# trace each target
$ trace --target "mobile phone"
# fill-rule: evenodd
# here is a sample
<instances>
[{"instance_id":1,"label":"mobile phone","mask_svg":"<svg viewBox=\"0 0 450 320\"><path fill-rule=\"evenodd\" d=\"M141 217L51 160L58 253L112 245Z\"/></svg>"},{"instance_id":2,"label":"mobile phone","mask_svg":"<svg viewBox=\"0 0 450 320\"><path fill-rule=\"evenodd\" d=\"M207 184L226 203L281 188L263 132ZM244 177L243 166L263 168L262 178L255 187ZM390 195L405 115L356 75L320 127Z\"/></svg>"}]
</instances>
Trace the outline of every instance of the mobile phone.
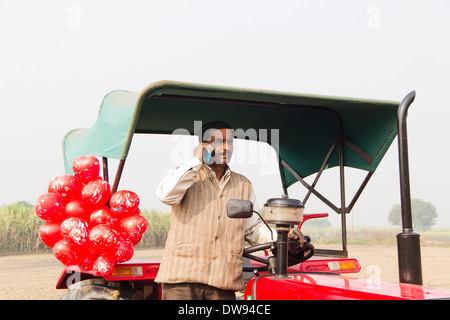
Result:
<instances>
[{"instance_id":1,"label":"mobile phone","mask_svg":"<svg viewBox=\"0 0 450 320\"><path fill-rule=\"evenodd\" d=\"M214 150L209 150L205 148L204 153L205 162L207 162L207 164L210 160L212 154Z\"/></svg>"}]
</instances>

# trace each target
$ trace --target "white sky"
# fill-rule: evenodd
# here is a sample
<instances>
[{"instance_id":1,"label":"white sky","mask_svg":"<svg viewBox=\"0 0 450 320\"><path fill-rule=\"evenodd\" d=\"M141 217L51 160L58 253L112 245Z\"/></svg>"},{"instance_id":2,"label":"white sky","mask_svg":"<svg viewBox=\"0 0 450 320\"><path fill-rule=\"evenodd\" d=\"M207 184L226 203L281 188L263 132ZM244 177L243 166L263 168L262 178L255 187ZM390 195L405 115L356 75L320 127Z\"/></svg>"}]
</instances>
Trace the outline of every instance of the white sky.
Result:
<instances>
[{"instance_id":1,"label":"white sky","mask_svg":"<svg viewBox=\"0 0 450 320\"><path fill-rule=\"evenodd\" d=\"M417 97L409 112L408 123L412 196L431 202L437 207L439 226L450 227L450 205L447 199L450 189L450 174L445 165L450 156L448 139L450 135L449 59L450 3L446 1L260 1L49 1L0 1L0 151L0 205L23 200L33 203L46 189L51 178L64 173L61 146L63 136L71 129L91 126L95 121L100 103L108 92L118 89L138 91L157 80L172 80L263 89L380 99L401 100L410 90L416 90ZM120 188L127 188L137 192L144 208L168 209L156 200L154 189L167 171L176 165L170 155L177 142L167 137L138 136L133 142ZM396 140L349 217L349 226L387 226L387 214L394 203L399 203L397 144ZM269 198L282 195L278 175L262 175L260 164L234 165L235 170L245 174L252 180L260 206ZM337 215L311 199L306 212L329 212L335 225L340 220ZM289 194L303 200L304 190L296 185ZM324 179L322 192L329 195L328 182ZM359 181L354 184L348 181L351 190Z\"/></svg>"}]
</instances>

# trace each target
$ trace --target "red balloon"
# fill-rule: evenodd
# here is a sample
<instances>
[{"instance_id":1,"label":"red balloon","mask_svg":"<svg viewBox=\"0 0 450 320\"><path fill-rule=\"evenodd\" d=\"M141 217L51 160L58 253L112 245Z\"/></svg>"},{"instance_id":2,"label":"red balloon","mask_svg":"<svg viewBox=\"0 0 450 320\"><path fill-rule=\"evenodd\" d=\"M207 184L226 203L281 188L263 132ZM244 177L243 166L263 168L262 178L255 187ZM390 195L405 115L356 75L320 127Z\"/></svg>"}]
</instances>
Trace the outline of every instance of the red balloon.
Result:
<instances>
[{"instance_id":1,"label":"red balloon","mask_svg":"<svg viewBox=\"0 0 450 320\"><path fill-rule=\"evenodd\" d=\"M118 213L122 216L124 216L135 211L138 208L140 200L136 193L126 190L121 190L114 193L111 197L110 202L110 206L112 210Z\"/></svg>"},{"instance_id":2,"label":"red balloon","mask_svg":"<svg viewBox=\"0 0 450 320\"><path fill-rule=\"evenodd\" d=\"M64 202L62 197L56 193L44 193L37 199L35 207L35 211L38 216L42 219L52 221L59 221L62 219L62 215L64 208Z\"/></svg>"},{"instance_id":3,"label":"red balloon","mask_svg":"<svg viewBox=\"0 0 450 320\"><path fill-rule=\"evenodd\" d=\"M92 228L89 233L89 239L90 243L94 249L99 250L104 252L113 248L117 243L117 234L114 229L109 226L105 224L101 224Z\"/></svg>"},{"instance_id":4,"label":"red balloon","mask_svg":"<svg viewBox=\"0 0 450 320\"><path fill-rule=\"evenodd\" d=\"M135 211L134 209L134 211L129 214L131 215L140 215L140 209L138 208L137 207Z\"/></svg>"},{"instance_id":5,"label":"red balloon","mask_svg":"<svg viewBox=\"0 0 450 320\"><path fill-rule=\"evenodd\" d=\"M56 193L60 195L65 201L71 201L69 200L79 199L81 194L82 184L80 180L76 176L65 174L60 176L56 177L51 180L49 185L48 192Z\"/></svg>"},{"instance_id":6,"label":"red balloon","mask_svg":"<svg viewBox=\"0 0 450 320\"><path fill-rule=\"evenodd\" d=\"M56 243L60 240L62 239L62 237L60 231L60 226L61 224L57 222L53 222L47 221L39 228L39 234L40 238L47 247L53 248Z\"/></svg>"},{"instance_id":7,"label":"red balloon","mask_svg":"<svg viewBox=\"0 0 450 320\"><path fill-rule=\"evenodd\" d=\"M128 213L119 213L121 214L116 213L119 219L122 219L128 216L135 215L140 215L140 210L141 209L137 208L133 211Z\"/></svg>"},{"instance_id":8,"label":"red balloon","mask_svg":"<svg viewBox=\"0 0 450 320\"><path fill-rule=\"evenodd\" d=\"M115 264L115 262L112 258L105 254L101 254L96 260L93 265L93 269L92 269L94 276L103 276L101 277L107 276L111 274L114 268Z\"/></svg>"},{"instance_id":9,"label":"red balloon","mask_svg":"<svg viewBox=\"0 0 450 320\"><path fill-rule=\"evenodd\" d=\"M91 271L93 268L93 266L98 257L98 255L96 254L88 254L88 255L80 259L79 263L78 261L78 266L84 271Z\"/></svg>"},{"instance_id":10,"label":"red balloon","mask_svg":"<svg viewBox=\"0 0 450 320\"><path fill-rule=\"evenodd\" d=\"M78 257L76 252L75 251L71 249L70 245L66 240L62 239L56 243L53 247L53 253L56 258L65 265L68 266L72 265L76 265L78 261Z\"/></svg>"},{"instance_id":11,"label":"red balloon","mask_svg":"<svg viewBox=\"0 0 450 320\"><path fill-rule=\"evenodd\" d=\"M83 187L81 194L81 199L89 206L94 208L104 206L108 201L111 195L111 191L109 183L100 178L89 182Z\"/></svg>"},{"instance_id":12,"label":"red balloon","mask_svg":"<svg viewBox=\"0 0 450 320\"><path fill-rule=\"evenodd\" d=\"M142 237L137 237L133 239L130 239L131 243L132 241L133 246L135 246L141 241Z\"/></svg>"},{"instance_id":13,"label":"red balloon","mask_svg":"<svg viewBox=\"0 0 450 320\"><path fill-rule=\"evenodd\" d=\"M100 166L98 159L94 156L88 155L78 157L74 160L72 164L72 168L76 176L84 183L86 183L99 178Z\"/></svg>"},{"instance_id":14,"label":"red balloon","mask_svg":"<svg viewBox=\"0 0 450 320\"><path fill-rule=\"evenodd\" d=\"M118 262L123 262L127 261L131 259L134 253L133 243L128 239L126 238L120 238L115 248L114 255L113 253L113 258Z\"/></svg>"},{"instance_id":15,"label":"red balloon","mask_svg":"<svg viewBox=\"0 0 450 320\"><path fill-rule=\"evenodd\" d=\"M77 217L88 221L89 219L89 215L83 204L84 203L80 200L72 200L67 203L64 210L66 218L73 217Z\"/></svg>"},{"instance_id":16,"label":"red balloon","mask_svg":"<svg viewBox=\"0 0 450 320\"><path fill-rule=\"evenodd\" d=\"M66 219L61 223L60 231L62 236L70 245L75 246L82 246L87 243L88 239L88 225L86 221L80 218L74 217Z\"/></svg>"},{"instance_id":17,"label":"red balloon","mask_svg":"<svg viewBox=\"0 0 450 320\"><path fill-rule=\"evenodd\" d=\"M142 236L147 229L148 225L147 220L143 216L137 215L131 215L126 217L121 220L121 229L123 234L133 242L139 242Z\"/></svg>"},{"instance_id":18,"label":"red balloon","mask_svg":"<svg viewBox=\"0 0 450 320\"><path fill-rule=\"evenodd\" d=\"M90 218L90 226L95 226L101 224L105 224L115 229L116 228L118 224L118 220L115 213L113 213L111 209L107 207L104 207L96 209L91 213Z\"/></svg>"}]
</instances>

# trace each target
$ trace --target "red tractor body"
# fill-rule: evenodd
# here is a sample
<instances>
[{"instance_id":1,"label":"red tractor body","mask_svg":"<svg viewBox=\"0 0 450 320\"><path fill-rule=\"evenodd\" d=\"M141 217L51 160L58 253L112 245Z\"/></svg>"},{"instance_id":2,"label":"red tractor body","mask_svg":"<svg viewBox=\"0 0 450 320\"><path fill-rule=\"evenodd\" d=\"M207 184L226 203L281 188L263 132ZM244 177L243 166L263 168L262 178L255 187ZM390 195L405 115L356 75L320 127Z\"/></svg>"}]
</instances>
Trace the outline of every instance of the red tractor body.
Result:
<instances>
[{"instance_id":1,"label":"red tractor body","mask_svg":"<svg viewBox=\"0 0 450 320\"><path fill-rule=\"evenodd\" d=\"M418 285L399 283L392 283L384 282L374 283L369 280L345 275L330 274L311 272L293 272L288 274L288 278L284 279L275 279L277 275L267 275L258 277L250 280L246 287L244 298L248 300L356 300L410 300L439 299L450 298L450 290L432 288L428 288Z\"/></svg>"},{"instance_id":2,"label":"red tractor body","mask_svg":"<svg viewBox=\"0 0 450 320\"><path fill-rule=\"evenodd\" d=\"M246 285L243 296L244 300L398 300L450 299L450 290L446 289L432 288L412 284L400 283L393 283L361 278L351 275L351 273L358 273L361 268L357 260L350 258L312 258L288 269L288 277L284 279L277 279L277 275L273 274L263 273L250 279ZM143 293L148 292L153 294L152 298L157 300L161 298L161 289L154 281L159 268L159 262L139 261L133 259L128 262L117 264L112 274L103 278L108 282L127 282L132 283L132 287L140 289ZM80 281L95 278L92 272L81 272L77 266L64 267L56 286L59 289L67 289L67 285ZM149 296L144 294L143 299ZM255 266L261 265L256 262Z\"/></svg>"}]
</instances>

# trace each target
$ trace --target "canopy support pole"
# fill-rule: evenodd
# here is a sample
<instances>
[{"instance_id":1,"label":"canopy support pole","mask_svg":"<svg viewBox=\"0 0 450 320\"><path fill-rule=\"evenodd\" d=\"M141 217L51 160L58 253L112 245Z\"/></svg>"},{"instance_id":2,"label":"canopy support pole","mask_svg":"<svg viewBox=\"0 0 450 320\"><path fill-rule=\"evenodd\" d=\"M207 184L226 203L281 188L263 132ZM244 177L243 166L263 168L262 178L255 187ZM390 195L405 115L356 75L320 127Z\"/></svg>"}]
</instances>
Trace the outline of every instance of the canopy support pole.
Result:
<instances>
[{"instance_id":1,"label":"canopy support pole","mask_svg":"<svg viewBox=\"0 0 450 320\"><path fill-rule=\"evenodd\" d=\"M347 243L347 237L346 214L346 209L345 188L344 153L344 137L342 125L342 122L340 122L340 127L339 150L339 156L340 178L340 185L341 203L341 207L339 208L339 212L341 215L341 223L342 245L342 250L346 258L348 256Z\"/></svg>"},{"instance_id":2,"label":"canopy support pole","mask_svg":"<svg viewBox=\"0 0 450 320\"><path fill-rule=\"evenodd\" d=\"M111 190L111 194L115 193L117 191L119 183L123 170L125 163L125 159L121 160L120 160L116 173L116 174L112 189Z\"/></svg>"},{"instance_id":3,"label":"canopy support pole","mask_svg":"<svg viewBox=\"0 0 450 320\"><path fill-rule=\"evenodd\" d=\"M283 190L283 197L288 197L288 187L287 185L285 176L282 163L281 156L280 158L279 153L277 150L278 157L279 169L281 177L282 186Z\"/></svg>"},{"instance_id":4,"label":"canopy support pole","mask_svg":"<svg viewBox=\"0 0 450 320\"><path fill-rule=\"evenodd\" d=\"M109 182L108 167L108 158L106 157L102 157L103 174L103 179L107 182Z\"/></svg>"},{"instance_id":5,"label":"canopy support pole","mask_svg":"<svg viewBox=\"0 0 450 320\"><path fill-rule=\"evenodd\" d=\"M340 209L336 207L333 203L326 198L320 193L315 189L308 184L290 165L289 166L285 160L281 160L281 164L307 189L321 200L337 213L340 213Z\"/></svg>"},{"instance_id":6,"label":"canopy support pole","mask_svg":"<svg viewBox=\"0 0 450 320\"><path fill-rule=\"evenodd\" d=\"M285 160L281 160L281 164L307 189L336 212L336 213L340 213L342 210L338 208L326 198L306 182L291 166L289 166ZM342 257L347 257L348 253L346 247L346 236L342 239L343 241L343 250L321 249L316 249L315 254L318 255L330 255ZM345 218L345 214L343 214L344 220Z\"/></svg>"},{"instance_id":7,"label":"canopy support pole","mask_svg":"<svg viewBox=\"0 0 450 320\"><path fill-rule=\"evenodd\" d=\"M354 196L352 200L345 210L346 213L350 213L353 207L361 194L369 181L371 178L373 174L373 172L371 171L369 171L366 176L364 180Z\"/></svg>"},{"instance_id":8,"label":"canopy support pole","mask_svg":"<svg viewBox=\"0 0 450 320\"><path fill-rule=\"evenodd\" d=\"M311 188L314 189L319 179L325 168L325 167L329 160L336 146L338 141L336 140L332 145L329 150L317 174L312 184L311 183ZM308 191L303 201L304 206L305 205L311 194L311 190L308 189Z\"/></svg>"},{"instance_id":9,"label":"canopy support pole","mask_svg":"<svg viewBox=\"0 0 450 320\"><path fill-rule=\"evenodd\" d=\"M422 274L420 244L420 234L413 232L413 227L411 203L410 188L408 151L407 138L407 112L409 107L415 99L415 91L411 91L401 102L398 109L398 120L399 165L401 197L402 228L402 232L397 235L398 262L399 264L399 281L403 283L418 284L423 285Z\"/></svg>"}]
</instances>

